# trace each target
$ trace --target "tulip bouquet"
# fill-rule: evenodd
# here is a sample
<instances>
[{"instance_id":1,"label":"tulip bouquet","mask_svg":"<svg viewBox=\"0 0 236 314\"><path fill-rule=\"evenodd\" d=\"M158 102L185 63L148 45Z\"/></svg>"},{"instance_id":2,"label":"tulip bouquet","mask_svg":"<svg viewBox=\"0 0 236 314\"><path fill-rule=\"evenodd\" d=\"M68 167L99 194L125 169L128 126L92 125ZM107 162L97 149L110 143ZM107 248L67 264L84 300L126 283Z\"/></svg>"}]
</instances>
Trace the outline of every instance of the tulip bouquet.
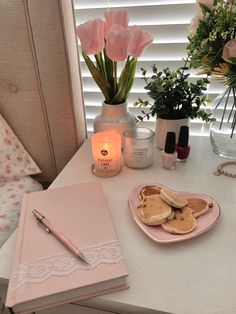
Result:
<instances>
[{"instance_id":1,"label":"tulip bouquet","mask_svg":"<svg viewBox=\"0 0 236 314\"><path fill-rule=\"evenodd\" d=\"M104 96L106 104L119 104L124 103L127 99L133 83L135 74L137 59L142 53L145 48L153 41L153 39L150 33L136 26L128 26L129 18L127 11L106 11L104 15L106 20L98 19L90 20L83 24L77 26L76 31L81 43L83 57L91 74ZM117 61L125 61L124 67L119 77L117 73ZM95 55L95 61L94 63L88 55Z\"/></svg>"},{"instance_id":2,"label":"tulip bouquet","mask_svg":"<svg viewBox=\"0 0 236 314\"><path fill-rule=\"evenodd\" d=\"M196 5L196 16L192 19L190 29L189 43L187 49L190 60L190 66L194 68L199 68L201 72L215 77L228 86L236 86L236 1L234 0L229 1L221 0L197 0Z\"/></svg>"}]
</instances>

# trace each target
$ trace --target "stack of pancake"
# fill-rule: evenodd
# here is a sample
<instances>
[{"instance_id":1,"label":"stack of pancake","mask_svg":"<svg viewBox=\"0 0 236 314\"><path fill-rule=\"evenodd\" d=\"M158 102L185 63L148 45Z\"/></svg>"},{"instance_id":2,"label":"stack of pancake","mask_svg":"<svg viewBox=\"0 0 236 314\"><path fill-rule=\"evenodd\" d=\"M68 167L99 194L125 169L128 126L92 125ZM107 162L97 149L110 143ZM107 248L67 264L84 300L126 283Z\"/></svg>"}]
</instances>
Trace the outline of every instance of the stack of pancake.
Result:
<instances>
[{"instance_id":1,"label":"stack of pancake","mask_svg":"<svg viewBox=\"0 0 236 314\"><path fill-rule=\"evenodd\" d=\"M185 198L167 189L156 186L146 186L141 189L140 194L140 202L137 208L138 215L142 222L148 225L152 226L156 226L160 225L166 231L170 233L177 234L184 234L188 233L192 231L196 228L197 224L196 218L208 212L210 206L206 200L199 198L193 197Z\"/></svg>"}]
</instances>

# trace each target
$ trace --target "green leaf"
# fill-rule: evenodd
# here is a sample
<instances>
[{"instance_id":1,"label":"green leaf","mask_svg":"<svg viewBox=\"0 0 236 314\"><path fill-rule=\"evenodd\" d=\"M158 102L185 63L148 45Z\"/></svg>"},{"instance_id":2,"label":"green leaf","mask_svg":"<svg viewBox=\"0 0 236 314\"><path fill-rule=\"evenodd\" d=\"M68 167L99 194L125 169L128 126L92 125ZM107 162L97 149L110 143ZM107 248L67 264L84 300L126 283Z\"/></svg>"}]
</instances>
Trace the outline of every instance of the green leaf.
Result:
<instances>
[{"instance_id":1,"label":"green leaf","mask_svg":"<svg viewBox=\"0 0 236 314\"><path fill-rule=\"evenodd\" d=\"M146 69L141 67L140 70L141 68L142 74L144 77L146 74Z\"/></svg>"},{"instance_id":2,"label":"green leaf","mask_svg":"<svg viewBox=\"0 0 236 314\"><path fill-rule=\"evenodd\" d=\"M137 117L138 120L143 122L143 117L139 115Z\"/></svg>"},{"instance_id":3,"label":"green leaf","mask_svg":"<svg viewBox=\"0 0 236 314\"><path fill-rule=\"evenodd\" d=\"M114 86L113 82L114 84L113 75L113 63L111 59L107 56L105 49L104 50L104 56L105 66L105 70L107 77L107 79L110 84L112 89L114 90Z\"/></svg>"},{"instance_id":4,"label":"green leaf","mask_svg":"<svg viewBox=\"0 0 236 314\"><path fill-rule=\"evenodd\" d=\"M126 87L124 96L125 100L128 98L131 88L132 88L135 76L137 61L136 57L135 59L134 57L132 60L131 58L130 65L130 69L128 79L127 85Z\"/></svg>"},{"instance_id":5,"label":"green leaf","mask_svg":"<svg viewBox=\"0 0 236 314\"><path fill-rule=\"evenodd\" d=\"M231 58L233 64L236 65L236 58L234 57Z\"/></svg>"},{"instance_id":6,"label":"green leaf","mask_svg":"<svg viewBox=\"0 0 236 314\"><path fill-rule=\"evenodd\" d=\"M83 52L82 53L82 54L87 65L92 76L97 84L101 90L105 98L105 101L109 102L112 95L112 90L110 84L103 78L102 74L96 67L88 56Z\"/></svg>"},{"instance_id":7,"label":"green leaf","mask_svg":"<svg viewBox=\"0 0 236 314\"><path fill-rule=\"evenodd\" d=\"M208 103L212 103L213 101L213 99L212 99L208 97L207 97L205 101Z\"/></svg>"},{"instance_id":8,"label":"green leaf","mask_svg":"<svg viewBox=\"0 0 236 314\"><path fill-rule=\"evenodd\" d=\"M130 60L127 60L127 61L123 70L120 76L118 84L118 90L116 94L113 98L111 102L112 103L121 103L127 100L125 98L125 93L127 85L129 80L130 68Z\"/></svg>"},{"instance_id":9,"label":"green leaf","mask_svg":"<svg viewBox=\"0 0 236 314\"><path fill-rule=\"evenodd\" d=\"M154 73L157 73L157 68L155 64L152 66L152 69Z\"/></svg>"}]
</instances>

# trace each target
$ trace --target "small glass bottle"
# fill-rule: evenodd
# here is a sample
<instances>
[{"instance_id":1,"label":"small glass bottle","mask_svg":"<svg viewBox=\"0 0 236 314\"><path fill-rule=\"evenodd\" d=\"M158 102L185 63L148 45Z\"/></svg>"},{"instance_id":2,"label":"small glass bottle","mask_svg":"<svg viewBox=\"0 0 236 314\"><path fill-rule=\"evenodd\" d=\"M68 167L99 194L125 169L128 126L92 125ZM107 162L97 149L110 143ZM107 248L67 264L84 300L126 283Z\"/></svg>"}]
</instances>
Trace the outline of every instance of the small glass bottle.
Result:
<instances>
[{"instance_id":1,"label":"small glass bottle","mask_svg":"<svg viewBox=\"0 0 236 314\"><path fill-rule=\"evenodd\" d=\"M183 126L181 126L179 134L178 142L176 146L177 156L177 161L181 162L185 162L188 158L190 151L190 146L188 145L189 139L189 127L185 125Z\"/></svg>"},{"instance_id":2,"label":"small glass bottle","mask_svg":"<svg viewBox=\"0 0 236 314\"><path fill-rule=\"evenodd\" d=\"M175 132L167 132L164 151L161 154L163 168L170 170L173 170L175 167L176 162L177 158L176 145L176 136Z\"/></svg>"}]
</instances>

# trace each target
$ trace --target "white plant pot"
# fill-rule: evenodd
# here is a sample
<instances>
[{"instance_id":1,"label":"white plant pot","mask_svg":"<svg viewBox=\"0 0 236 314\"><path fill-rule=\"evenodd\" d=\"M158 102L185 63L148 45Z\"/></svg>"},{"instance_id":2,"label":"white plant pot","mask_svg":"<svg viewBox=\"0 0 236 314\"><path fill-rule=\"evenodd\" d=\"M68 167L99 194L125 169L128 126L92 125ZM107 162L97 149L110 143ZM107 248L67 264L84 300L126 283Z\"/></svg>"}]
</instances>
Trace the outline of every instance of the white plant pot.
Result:
<instances>
[{"instance_id":1,"label":"white plant pot","mask_svg":"<svg viewBox=\"0 0 236 314\"><path fill-rule=\"evenodd\" d=\"M156 121L155 135L155 139L156 147L158 147L160 149L164 149L165 145L165 141L167 132L175 132L176 134L176 142L178 139L180 127L183 125L185 125L189 126L189 118L179 119L173 120L158 118Z\"/></svg>"}]
</instances>

